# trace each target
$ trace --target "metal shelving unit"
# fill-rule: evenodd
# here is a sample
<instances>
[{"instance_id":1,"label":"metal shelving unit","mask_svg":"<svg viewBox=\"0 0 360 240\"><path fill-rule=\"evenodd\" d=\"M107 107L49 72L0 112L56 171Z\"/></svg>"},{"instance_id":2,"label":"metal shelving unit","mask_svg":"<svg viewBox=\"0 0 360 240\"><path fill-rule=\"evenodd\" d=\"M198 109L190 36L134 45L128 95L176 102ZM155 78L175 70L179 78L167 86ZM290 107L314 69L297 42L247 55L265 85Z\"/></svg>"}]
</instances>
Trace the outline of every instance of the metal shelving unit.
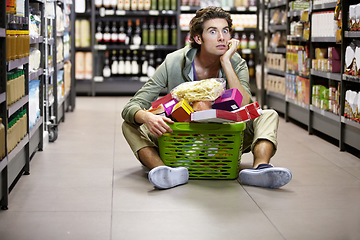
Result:
<instances>
[{"instance_id":1,"label":"metal shelving unit","mask_svg":"<svg viewBox=\"0 0 360 240\"><path fill-rule=\"evenodd\" d=\"M352 40L360 38L360 32L348 31L347 26L348 12L349 6L358 2L354 0L350 1L342 1L342 24L343 28L342 35L342 43L337 45L335 37L310 37L310 55L311 59L315 59L315 47L334 46L341 47L341 73L324 72L310 69L310 77L304 76L310 79L309 97L310 106L288 98L283 95L269 91L266 92L266 105L284 114L286 120L293 119L307 126L309 134L313 134L315 130L324 134L338 141L340 150L346 150L348 146L360 150L360 142L358 141L360 134L360 123L344 117L345 95L346 89L360 91L360 78L356 76L344 75L344 61L345 49ZM312 105L312 86L318 83L326 83L330 86L340 84L341 93L340 94L340 115L319 108ZM310 13L336 9L336 2L329 3L310 5ZM275 3L269 3L267 7L271 9L279 7L287 6L288 2L283 0ZM287 36L287 41L295 41L299 43L303 43L307 42L303 38L297 37ZM286 50L282 48L272 48L268 47L268 53L286 53ZM268 73L281 76L286 75L280 71L275 71L269 68ZM289 11L287 15L293 17L300 15L299 11ZM269 26L270 31L274 26Z\"/></svg>"}]
</instances>

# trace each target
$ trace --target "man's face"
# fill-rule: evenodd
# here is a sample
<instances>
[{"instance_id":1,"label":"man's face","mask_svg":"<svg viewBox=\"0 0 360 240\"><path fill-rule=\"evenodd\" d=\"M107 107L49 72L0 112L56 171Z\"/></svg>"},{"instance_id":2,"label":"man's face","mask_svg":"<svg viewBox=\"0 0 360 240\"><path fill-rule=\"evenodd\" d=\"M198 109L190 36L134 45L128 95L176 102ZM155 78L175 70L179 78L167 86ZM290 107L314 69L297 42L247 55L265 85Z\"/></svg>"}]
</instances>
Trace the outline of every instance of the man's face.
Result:
<instances>
[{"instance_id":1,"label":"man's face","mask_svg":"<svg viewBox=\"0 0 360 240\"><path fill-rule=\"evenodd\" d=\"M230 30L228 24L226 20L221 18L217 18L215 19L211 19L204 22L204 28L201 41L202 51L205 51L211 54L218 55L223 55L228 49L228 42L231 38Z\"/></svg>"}]
</instances>

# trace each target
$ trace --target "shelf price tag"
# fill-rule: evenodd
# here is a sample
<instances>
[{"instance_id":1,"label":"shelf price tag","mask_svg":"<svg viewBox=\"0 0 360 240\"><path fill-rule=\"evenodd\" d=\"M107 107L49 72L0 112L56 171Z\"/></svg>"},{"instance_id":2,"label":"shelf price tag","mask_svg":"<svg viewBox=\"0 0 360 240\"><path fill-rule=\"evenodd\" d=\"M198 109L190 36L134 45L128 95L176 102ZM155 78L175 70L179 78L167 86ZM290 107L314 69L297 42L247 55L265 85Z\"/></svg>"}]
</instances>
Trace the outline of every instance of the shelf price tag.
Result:
<instances>
[{"instance_id":1,"label":"shelf price tag","mask_svg":"<svg viewBox=\"0 0 360 240\"><path fill-rule=\"evenodd\" d=\"M95 76L94 78L94 82L103 82L104 80L105 79L101 76Z\"/></svg>"},{"instance_id":2,"label":"shelf price tag","mask_svg":"<svg viewBox=\"0 0 360 240\"><path fill-rule=\"evenodd\" d=\"M121 15L122 16L126 14L126 11L124 10L117 10L116 13L116 15Z\"/></svg>"},{"instance_id":3,"label":"shelf price tag","mask_svg":"<svg viewBox=\"0 0 360 240\"><path fill-rule=\"evenodd\" d=\"M229 7L224 7L226 6L222 7L224 9L222 10L229 11L232 9Z\"/></svg>"},{"instance_id":4,"label":"shelf price tag","mask_svg":"<svg viewBox=\"0 0 360 240\"><path fill-rule=\"evenodd\" d=\"M155 50L155 46L153 45L146 45L145 48L147 50Z\"/></svg>"},{"instance_id":5,"label":"shelf price tag","mask_svg":"<svg viewBox=\"0 0 360 240\"><path fill-rule=\"evenodd\" d=\"M106 50L107 48L107 46L105 45L95 45L94 48L98 50Z\"/></svg>"},{"instance_id":6,"label":"shelf price tag","mask_svg":"<svg viewBox=\"0 0 360 240\"><path fill-rule=\"evenodd\" d=\"M150 10L149 13L149 15L153 15L158 16L159 15L159 11L155 10Z\"/></svg>"},{"instance_id":7,"label":"shelf price tag","mask_svg":"<svg viewBox=\"0 0 360 240\"><path fill-rule=\"evenodd\" d=\"M109 10L105 10L105 15L114 15L115 13L115 11L111 9L107 9Z\"/></svg>"},{"instance_id":8,"label":"shelf price tag","mask_svg":"<svg viewBox=\"0 0 360 240\"><path fill-rule=\"evenodd\" d=\"M239 11L246 11L246 8L244 7L237 7L236 10Z\"/></svg>"},{"instance_id":9,"label":"shelf price tag","mask_svg":"<svg viewBox=\"0 0 360 240\"><path fill-rule=\"evenodd\" d=\"M250 6L249 9L249 11L256 12L257 11L257 7L255 6Z\"/></svg>"},{"instance_id":10,"label":"shelf price tag","mask_svg":"<svg viewBox=\"0 0 360 240\"><path fill-rule=\"evenodd\" d=\"M138 45L130 45L130 50L136 50L140 48L140 46Z\"/></svg>"},{"instance_id":11,"label":"shelf price tag","mask_svg":"<svg viewBox=\"0 0 360 240\"><path fill-rule=\"evenodd\" d=\"M181 6L180 10L181 8L181 11L190 11L191 7L190 9L190 6Z\"/></svg>"}]
</instances>

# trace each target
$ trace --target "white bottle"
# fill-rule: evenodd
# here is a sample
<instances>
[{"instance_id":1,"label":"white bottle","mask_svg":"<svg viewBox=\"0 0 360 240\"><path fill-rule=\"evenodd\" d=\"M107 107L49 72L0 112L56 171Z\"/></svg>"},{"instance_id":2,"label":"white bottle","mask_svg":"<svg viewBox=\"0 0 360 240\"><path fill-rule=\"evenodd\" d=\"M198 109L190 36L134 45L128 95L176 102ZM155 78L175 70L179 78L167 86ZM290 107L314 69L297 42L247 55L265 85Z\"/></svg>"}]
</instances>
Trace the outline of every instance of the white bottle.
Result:
<instances>
[{"instance_id":1,"label":"white bottle","mask_svg":"<svg viewBox=\"0 0 360 240\"><path fill-rule=\"evenodd\" d=\"M125 74L125 64L123 56L123 52L121 49L119 52L118 70L118 74L122 75Z\"/></svg>"},{"instance_id":2,"label":"white bottle","mask_svg":"<svg viewBox=\"0 0 360 240\"><path fill-rule=\"evenodd\" d=\"M124 9L126 10L130 10L130 4L131 0L124 0Z\"/></svg>"},{"instance_id":3,"label":"white bottle","mask_svg":"<svg viewBox=\"0 0 360 240\"><path fill-rule=\"evenodd\" d=\"M144 10L144 0L138 0L138 10Z\"/></svg>"},{"instance_id":4,"label":"white bottle","mask_svg":"<svg viewBox=\"0 0 360 240\"><path fill-rule=\"evenodd\" d=\"M138 8L138 0L131 0L131 10L137 10Z\"/></svg>"},{"instance_id":5,"label":"white bottle","mask_svg":"<svg viewBox=\"0 0 360 240\"><path fill-rule=\"evenodd\" d=\"M146 76L148 71L148 62L149 61L145 60L142 65L142 75Z\"/></svg>"},{"instance_id":6,"label":"white bottle","mask_svg":"<svg viewBox=\"0 0 360 240\"><path fill-rule=\"evenodd\" d=\"M117 0L110 0L110 4L113 9L115 9L117 6Z\"/></svg>"},{"instance_id":7,"label":"white bottle","mask_svg":"<svg viewBox=\"0 0 360 240\"><path fill-rule=\"evenodd\" d=\"M95 2L94 2L96 7L99 8L103 6L103 1L101 0L95 0Z\"/></svg>"}]
</instances>

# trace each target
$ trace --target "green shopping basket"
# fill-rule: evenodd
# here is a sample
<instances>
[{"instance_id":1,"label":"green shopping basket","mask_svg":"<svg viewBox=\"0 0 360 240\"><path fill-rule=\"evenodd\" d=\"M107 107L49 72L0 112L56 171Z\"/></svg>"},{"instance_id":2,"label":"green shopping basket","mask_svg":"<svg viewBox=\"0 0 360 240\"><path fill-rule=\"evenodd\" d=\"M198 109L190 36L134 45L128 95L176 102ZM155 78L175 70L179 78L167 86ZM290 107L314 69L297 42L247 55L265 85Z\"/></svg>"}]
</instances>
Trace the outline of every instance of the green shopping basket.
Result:
<instances>
[{"instance_id":1,"label":"green shopping basket","mask_svg":"<svg viewBox=\"0 0 360 240\"><path fill-rule=\"evenodd\" d=\"M174 133L165 133L159 139L159 149L160 157L167 166L176 167L182 166L188 168L190 179L234 179L238 177L243 141L243 132L246 127L245 123L191 123L177 122L173 124L169 124Z\"/></svg>"}]
</instances>

